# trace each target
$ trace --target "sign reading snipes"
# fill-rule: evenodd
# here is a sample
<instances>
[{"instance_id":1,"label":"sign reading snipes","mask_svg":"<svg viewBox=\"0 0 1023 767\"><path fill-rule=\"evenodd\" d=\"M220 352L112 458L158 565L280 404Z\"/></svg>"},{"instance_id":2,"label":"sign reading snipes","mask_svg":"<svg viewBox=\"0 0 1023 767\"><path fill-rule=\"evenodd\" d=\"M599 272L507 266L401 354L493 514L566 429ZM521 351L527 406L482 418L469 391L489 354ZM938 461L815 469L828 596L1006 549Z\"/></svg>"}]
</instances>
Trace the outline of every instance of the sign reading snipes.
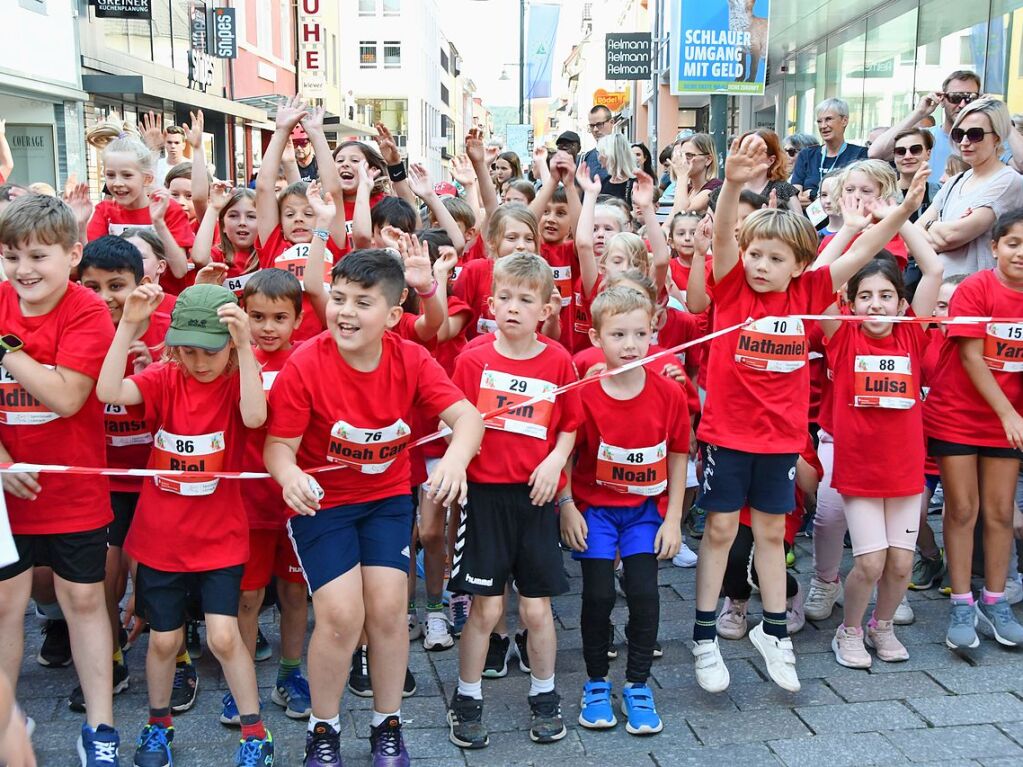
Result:
<instances>
[{"instance_id":1,"label":"sign reading snipes","mask_svg":"<svg viewBox=\"0 0 1023 767\"><path fill-rule=\"evenodd\" d=\"M677 2L673 8L674 30L671 44L672 94L717 93L736 95L763 95L767 68L769 0L701 0L701 2Z\"/></svg>"}]
</instances>

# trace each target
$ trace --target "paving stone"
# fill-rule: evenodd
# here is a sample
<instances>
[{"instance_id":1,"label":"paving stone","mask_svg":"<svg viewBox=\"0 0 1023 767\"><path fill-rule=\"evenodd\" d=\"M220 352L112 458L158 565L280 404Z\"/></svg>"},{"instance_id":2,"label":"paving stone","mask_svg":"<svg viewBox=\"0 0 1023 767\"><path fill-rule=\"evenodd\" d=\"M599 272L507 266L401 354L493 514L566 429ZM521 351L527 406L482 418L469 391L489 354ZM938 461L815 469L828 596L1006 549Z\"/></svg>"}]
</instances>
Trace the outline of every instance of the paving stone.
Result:
<instances>
[{"instance_id":1,"label":"paving stone","mask_svg":"<svg viewBox=\"0 0 1023 767\"><path fill-rule=\"evenodd\" d=\"M708 767L708 765L757 765L757 767L769 767L781 765L781 763L765 744L757 743L744 743L716 746L707 746L681 751L673 751L661 750L655 742L653 753L658 767Z\"/></svg>"},{"instance_id":2,"label":"paving stone","mask_svg":"<svg viewBox=\"0 0 1023 767\"><path fill-rule=\"evenodd\" d=\"M883 729L892 729L917 728L926 726L924 722L903 705L895 701L851 703L796 708L795 712L816 734L854 733L871 732Z\"/></svg>"},{"instance_id":3,"label":"paving stone","mask_svg":"<svg viewBox=\"0 0 1023 767\"><path fill-rule=\"evenodd\" d=\"M825 680L826 684L849 703L869 701L903 699L912 696L943 695L947 690L924 672L907 672L902 674L873 674L832 677ZM966 674L971 674L979 669L965 669Z\"/></svg>"},{"instance_id":4,"label":"paving stone","mask_svg":"<svg viewBox=\"0 0 1023 767\"><path fill-rule=\"evenodd\" d=\"M975 667L967 666L958 666L954 668L928 670L927 674L949 691L960 694L984 692L1014 691L1023 693L1023 662L1008 667L998 666Z\"/></svg>"},{"instance_id":5,"label":"paving stone","mask_svg":"<svg viewBox=\"0 0 1023 767\"><path fill-rule=\"evenodd\" d=\"M703 713L694 713L687 715L686 719L700 741L705 745L762 741L777 737L788 738L810 736L810 732L802 722L790 709L774 709L741 712L730 714L727 718Z\"/></svg>"},{"instance_id":6,"label":"paving stone","mask_svg":"<svg viewBox=\"0 0 1023 767\"><path fill-rule=\"evenodd\" d=\"M881 733L912 763L931 762L954 759L981 759L985 757L1014 757L1018 760L1023 760L1023 749L992 725L955 726Z\"/></svg>"},{"instance_id":7,"label":"paving stone","mask_svg":"<svg viewBox=\"0 0 1023 767\"><path fill-rule=\"evenodd\" d=\"M787 767L817 767L825 764L829 767L854 767L860 765L888 765L893 759L900 758L900 753L880 734L870 733L831 735L819 735L809 738L769 741L768 746Z\"/></svg>"},{"instance_id":8,"label":"paving stone","mask_svg":"<svg viewBox=\"0 0 1023 767\"><path fill-rule=\"evenodd\" d=\"M817 679L801 680L801 690L797 693L791 693L771 683L760 682L750 683L734 683L729 686L727 694L740 710L748 710L786 708L797 706L813 706L843 703L842 699L821 680Z\"/></svg>"},{"instance_id":9,"label":"paving stone","mask_svg":"<svg viewBox=\"0 0 1023 767\"><path fill-rule=\"evenodd\" d=\"M1011 722L1023 720L1023 701L1008 693L983 693L968 695L909 698L906 702L933 726L980 724L999 722Z\"/></svg>"}]
</instances>

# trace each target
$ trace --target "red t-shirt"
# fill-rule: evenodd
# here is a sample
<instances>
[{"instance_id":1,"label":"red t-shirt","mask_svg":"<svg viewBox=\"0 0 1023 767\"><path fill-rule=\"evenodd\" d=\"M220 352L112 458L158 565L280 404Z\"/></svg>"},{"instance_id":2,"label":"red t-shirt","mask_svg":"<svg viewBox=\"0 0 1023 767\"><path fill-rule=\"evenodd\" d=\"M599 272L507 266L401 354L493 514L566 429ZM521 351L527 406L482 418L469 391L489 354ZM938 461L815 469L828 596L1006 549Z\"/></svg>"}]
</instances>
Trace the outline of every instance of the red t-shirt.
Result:
<instances>
[{"instance_id":1,"label":"red t-shirt","mask_svg":"<svg viewBox=\"0 0 1023 767\"><path fill-rule=\"evenodd\" d=\"M628 400L615 399L608 395L600 382L589 385L581 397L583 420L577 432L576 457L572 475L573 494L581 512L591 507L636 507L649 498L659 497L668 490L668 453L688 454L690 426L684 391L674 382L647 370L644 386L639 395Z\"/></svg>"},{"instance_id":2,"label":"red t-shirt","mask_svg":"<svg viewBox=\"0 0 1023 767\"><path fill-rule=\"evenodd\" d=\"M96 205L87 228L87 239L91 241L106 235L119 235L129 228L153 228L148 206L135 209L128 209L111 200L103 200ZM177 244L185 250L190 249L194 242L194 233L183 208L175 200L169 200L168 207L164 218L167 226Z\"/></svg>"},{"instance_id":3,"label":"red t-shirt","mask_svg":"<svg viewBox=\"0 0 1023 767\"><path fill-rule=\"evenodd\" d=\"M572 359L579 377L586 377L587 372L597 365L604 365L605 361L603 350L598 347L591 346L585 350L576 353ZM700 405L698 392L692 379L687 375L683 386L690 415L700 413ZM677 358L670 355L666 355L643 366L650 372L657 375L664 375L664 371L668 365L679 364ZM652 344L647 351L649 356L665 350L660 346ZM580 396L586 396L586 387L582 388Z\"/></svg>"},{"instance_id":4,"label":"red t-shirt","mask_svg":"<svg viewBox=\"0 0 1023 767\"><path fill-rule=\"evenodd\" d=\"M804 494L797 484L795 489L793 510L786 515L784 539L788 544L793 545L795 537L801 527L805 515ZM823 480L824 470L813 444L812 438L807 433L806 444L799 455L815 470L819 481ZM751 506L745 505L740 511L739 518L740 524L752 528Z\"/></svg>"},{"instance_id":5,"label":"red t-shirt","mask_svg":"<svg viewBox=\"0 0 1023 767\"><path fill-rule=\"evenodd\" d=\"M467 263L471 261L488 258L487 248L482 236L478 234L464 250L464 254L462 259L463 263Z\"/></svg>"},{"instance_id":6,"label":"red t-shirt","mask_svg":"<svg viewBox=\"0 0 1023 767\"><path fill-rule=\"evenodd\" d=\"M493 261L488 258L469 261L464 265L451 293L469 306L472 312L471 319L465 329L465 336L467 340L496 331L497 327L496 320L489 307L489 299L492 293L493 281Z\"/></svg>"},{"instance_id":7,"label":"red t-shirt","mask_svg":"<svg viewBox=\"0 0 1023 767\"><path fill-rule=\"evenodd\" d=\"M894 256L898 264L900 271L904 271L908 263L909 256L907 246L899 234L896 234L884 247L890 254ZM835 236L835 234L829 234L822 238L818 249L818 253L822 252L828 244ZM843 253L847 251L860 235L862 233L857 233L846 247Z\"/></svg>"},{"instance_id":8,"label":"red t-shirt","mask_svg":"<svg viewBox=\"0 0 1023 767\"><path fill-rule=\"evenodd\" d=\"M283 528L287 515L287 507L283 500L281 488L273 479L245 480L241 482L241 494L250 529L260 529L279 530ZM254 346L253 351L260 366L263 389L268 398L275 379L294 349L293 347L268 354ZM267 432L267 426L256 429L246 429L246 438L243 471L266 472L263 454Z\"/></svg>"},{"instance_id":9,"label":"red t-shirt","mask_svg":"<svg viewBox=\"0 0 1023 767\"><path fill-rule=\"evenodd\" d=\"M881 498L912 496L923 491L924 449L922 407L920 399L921 365L926 339L922 325L894 324L888 337L876 338L867 335L858 324L842 321L837 331L826 343L829 365L834 377L834 441L835 451L832 487L842 495Z\"/></svg>"},{"instance_id":10,"label":"red t-shirt","mask_svg":"<svg viewBox=\"0 0 1023 767\"><path fill-rule=\"evenodd\" d=\"M242 503L239 480L205 478L190 482L177 477L156 477L144 481L139 502L124 548L131 556L149 567L170 572L197 572L244 564L248 558L248 523ZM177 469L194 472L242 470L247 433L240 411L240 377L237 371L208 383L199 382L174 362L154 364L130 379L138 386L144 400L146 419L154 429L154 442L148 468Z\"/></svg>"},{"instance_id":11,"label":"red t-shirt","mask_svg":"<svg viewBox=\"0 0 1023 767\"><path fill-rule=\"evenodd\" d=\"M147 466L153 442L152 430L146 420L144 405L133 405L125 406L108 404L103 407L106 441L107 466L121 468L143 468ZM151 316L148 328L140 339L148 347L154 363L159 361L163 352L165 335L170 322L169 315L157 312ZM111 492L140 493L143 477L113 476L109 478ZM125 374L126 378L134 373L133 361L129 354Z\"/></svg>"},{"instance_id":12,"label":"red t-shirt","mask_svg":"<svg viewBox=\"0 0 1023 767\"><path fill-rule=\"evenodd\" d=\"M114 331L107 306L93 291L71 282L55 308L43 316L24 317L21 312L18 296L10 282L0 283L0 326L4 333L16 334L24 341L24 352L37 362L51 368L59 366L97 379ZM65 419L54 413L22 387L5 368L0 368L0 440L15 462L103 467L106 461L103 425L103 407L92 390L79 412ZM13 534L49 534L83 532L105 526L112 518L109 497L109 484L106 477L44 473L37 478L42 490L34 502L7 494L6 503Z\"/></svg>"},{"instance_id":13,"label":"red t-shirt","mask_svg":"<svg viewBox=\"0 0 1023 767\"><path fill-rule=\"evenodd\" d=\"M928 411L931 406L928 397L931 384L937 375L939 359L945 340L945 336L940 327L931 326L927 331L927 346L923 354L921 365L922 378L921 395L924 422L927 423ZM924 471L925 475L938 476L940 472L934 457L929 454L926 456ZM926 434L924 440L926 444Z\"/></svg>"},{"instance_id":14,"label":"red t-shirt","mask_svg":"<svg viewBox=\"0 0 1023 767\"><path fill-rule=\"evenodd\" d=\"M827 431L825 420L830 425L831 418L829 413L823 414L823 404L824 390L826 386L830 389L829 373L824 344L824 333L819 323L814 321L807 321L806 328L809 354L808 359L810 370L810 396L808 412L808 419L810 423L816 423ZM830 399L828 406L830 408Z\"/></svg>"},{"instance_id":15,"label":"red t-shirt","mask_svg":"<svg viewBox=\"0 0 1023 767\"><path fill-rule=\"evenodd\" d=\"M561 334L561 343L568 351L573 351L573 335L571 331L573 316L574 288L575 276L579 273L578 258L573 241L567 241L556 244L541 243L540 255L546 260L553 270L555 284L561 297L561 303L562 309L560 314Z\"/></svg>"},{"instance_id":16,"label":"red t-shirt","mask_svg":"<svg viewBox=\"0 0 1023 767\"><path fill-rule=\"evenodd\" d=\"M541 352L531 359L510 359L499 353L492 342L466 350L457 358L453 381L482 414L514 403L523 402L538 396L549 395L546 399L520 411L511 411L488 422L480 452L468 466L467 476L470 481L482 483L526 483L536 468L553 449L560 433L576 431L580 416L577 392L573 391L556 396L548 393L577 379L570 356L559 344L545 343Z\"/></svg>"},{"instance_id":17,"label":"red t-shirt","mask_svg":"<svg viewBox=\"0 0 1023 767\"><path fill-rule=\"evenodd\" d=\"M598 275L592 291L587 294L584 288L581 276L575 280L573 291L573 319L570 328L572 336L572 348L576 350L586 348L591 345L588 332L592 325L590 310L594 298L603 288L604 280L602 275ZM562 333L566 332L564 327Z\"/></svg>"},{"instance_id":18,"label":"red t-shirt","mask_svg":"<svg viewBox=\"0 0 1023 767\"><path fill-rule=\"evenodd\" d=\"M998 323L947 325L947 337L941 350L936 373L928 394L928 407L925 413L925 431L928 437L967 445L1010 448L999 418L976 389L960 362L958 338L984 338L984 356L996 381L1018 412L1023 400L1023 324ZM995 268L973 274L961 283L953 294L949 309L949 316L1002 317L1023 317L1023 293L1008 288L1000 281Z\"/></svg>"},{"instance_id":19,"label":"red t-shirt","mask_svg":"<svg viewBox=\"0 0 1023 767\"><path fill-rule=\"evenodd\" d=\"M176 305L177 297L178 296L168 293L165 290L163 299L155 312L159 313L163 313L169 316L172 314L174 306Z\"/></svg>"},{"instance_id":20,"label":"red t-shirt","mask_svg":"<svg viewBox=\"0 0 1023 767\"><path fill-rule=\"evenodd\" d=\"M247 273L251 262L254 257L254 251L235 251L232 262L229 266L226 277L229 279L241 276ZM211 247L210 257L212 262L217 263L226 263L225 256L223 252L219 246L215 245ZM255 259L258 266L258 254L255 254Z\"/></svg>"},{"instance_id":21,"label":"red t-shirt","mask_svg":"<svg viewBox=\"0 0 1023 767\"><path fill-rule=\"evenodd\" d=\"M699 438L706 443L746 452L769 454L798 453L802 450L808 425L809 373L805 332L801 320L764 318L797 314L819 314L835 300L830 267L808 272L792 280L786 292L757 293L747 284L741 258L729 273L714 285L714 325L715 331L752 318L761 322L712 339L708 361L707 396L699 429Z\"/></svg>"},{"instance_id":22,"label":"red t-shirt","mask_svg":"<svg viewBox=\"0 0 1023 767\"><path fill-rule=\"evenodd\" d=\"M333 464L343 467L315 475L325 493L321 508L366 502L409 493L411 482L407 446L413 409L420 409L424 418L437 418L440 413L464 397L423 347L386 332L383 336L380 363L371 373L355 370L344 360L331 336L325 332L295 350L279 375L271 392L269 435L287 439L302 437L296 460L303 470Z\"/></svg>"}]
</instances>

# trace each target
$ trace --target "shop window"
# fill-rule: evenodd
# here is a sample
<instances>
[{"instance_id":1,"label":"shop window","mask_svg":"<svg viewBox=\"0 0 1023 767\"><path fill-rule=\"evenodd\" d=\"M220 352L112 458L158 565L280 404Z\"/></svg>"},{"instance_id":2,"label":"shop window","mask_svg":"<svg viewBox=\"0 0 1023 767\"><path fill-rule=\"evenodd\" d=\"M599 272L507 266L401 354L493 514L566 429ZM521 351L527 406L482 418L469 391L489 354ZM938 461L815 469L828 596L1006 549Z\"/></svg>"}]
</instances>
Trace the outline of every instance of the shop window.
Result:
<instances>
[{"instance_id":1,"label":"shop window","mask_svg":"<svg viewBox=\"0 0 1023 767\"><path fill-rule=\"evenodd\" d=\"M400 14L401 0L383 0L383 16L394 16Z\"/></svg>"},{"instance_id":2,"label":"shop window","mask_svg":"<svg viewBox=\"0 0 1023 767\"><path fill-rule=\"evenodd\" d=\"M849 107L849 122L846 132L847 140L863 139L869 127L864 130L863 117L864 74L866 47L866 23L865 19L828 38L827 47L825 91L816 93L818 102L828 97L836 97L845 100ZM816 118L815 113L811 124L816 133Z\"/></svg>"},{"instance_id":3,"label":"shop window","mask_svg":"<svg viewBox=\"0 0 1023 767\"><path fill-rule=\"evenodd\" d=\"M376 6L377 0L359 0L358 11L360 16L373 16L376 12Z\"/></svg>"},{"instance_id":4,"label":"shop window","mask_svg":"<svg viewBox=\"0 0 1023 767\"><path fill-rule=\"evenodd\" d=\"M359 47L360 57L360 68L365 69L372 69L377 67L377 45L375 41L360 41Z\"/></svg>"},{"instance_id":5,"label":"shop window","mask_svg":"<svg viewBox=\"0 0 1023 767\"><path fill-rule=\"evenodd\" d=\"M400 41L385 41L383 44L383 62L384 68L399 68L401 65L401 45Z\"/></svg>"},{"instance_id":6,"label":"shop window","mask_svg":"<svg viewBox=\"0 0 1023 767\"><path fill-rule=\"evenodd\" d=\"M925 60L925 65L917 67L915 89L918 94L940 89L946 76L957 69L972 69L983 79L988 41L988 5L983 3L963 2L959 0L930 0L920 6L917 45L937 52L937 59L932 55L918 57Z\"/></svg>"},{"instance_id":7,"label":"shop window","mask_svg":"<svg viewBox=\"0 0 1023 767\"><path fill-rule=\"evenodd\" d=\"M964 35L959 38L959 64L965 68L972 67L974 63L974 59L972 49L972 41L970 36Z\"/></svg>"},{"instance_id":8,"label":"shop window","mask_svg":"<svg viewBox=\"0 0 1023 767\"><path fill-rule=\"evenodd\" d=\"M257 25L257 46L262 52L272 55L273 51L272 32L271 0L257 0L257 11L256 15Z\"/></svg>"},{"instance_id":9,"label":"shop window","mask_svg":"<svg viewBox=\"0 0 1023 767\"><path fill-rule=\"evenodd\" d=\"M885 7L867 18L865 62L862 72L863 88L863 131L859 138L864 139L873 127L892 126L915 108L914 92L907 85L913 82L915 73L916 34L918 10L915 0L904 0Z\"/></svg>"}]
</instances>

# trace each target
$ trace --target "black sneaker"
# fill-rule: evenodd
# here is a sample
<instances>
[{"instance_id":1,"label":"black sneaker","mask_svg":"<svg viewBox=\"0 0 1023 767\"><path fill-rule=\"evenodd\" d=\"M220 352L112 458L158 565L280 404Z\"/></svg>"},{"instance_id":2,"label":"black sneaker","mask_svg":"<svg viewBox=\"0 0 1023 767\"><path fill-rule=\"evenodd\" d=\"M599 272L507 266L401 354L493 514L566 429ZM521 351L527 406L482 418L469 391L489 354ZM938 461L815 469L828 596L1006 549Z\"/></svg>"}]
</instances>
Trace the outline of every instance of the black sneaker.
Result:
<instances>
[{"instance_id":1,"label":"black sneaker","mask_svg":"<svg viewBox=\"0 0 1023 767\"><path fill-rule=\"evenodd\" d=\"M560 695L555 691L528 696L531 712L530 739L537 743L550 743L562 739L567 733L562 716L560 705Z\"/></svg>"},{"instance_id":2,"label":"black sneaker","mask_svg":"<svg viewBox=\"0 0 1023 767\"><path fill-rule=\"evenodd\" d=\"M495 633L490 634L488 651L482 676L488 678L503 678L508 674L507 659L510 646L510 637L501 637Z\"/></svg>"},{"instance_id":3,"label":"black sneaker","mask_svg":"<svg viewBox=\"0 0 1023 767\"><path fill-rule=\"evenodd\" d=\"M411 671L411 669L407 667L406 672L402 695L403 698L412 696L417 691L417 686L415 678Z\"/></svg>"},{"instance_id":4,"label":"black sneaker","mask_svg":"<svg viewBox=\"0 0 1023 767\"><path fill-rule=\"evenodd\" d=\"M257 628L257 635L254 659L257 662L262 662L271 658L273 653L272 648L269 641L262 632L261 628Z\"/></svg>"},{"instance_id":5,"label":"black sneaker","mask_svg":"<svg viewBox=\"0 0 1023 767\"><path fill-rule=\"evenodd\" d=\"M330 765L341 766L340 745L340 734L325 722L317 722L312 731L307 731L306 738L303 764L307 767L326 767Z\"/></svg>"},{"instance_id":6,"label":"black sneaker","mask_svg":"<svg viewBox=\"0 0 1023 767\"><path fill-rule=\"evenodd\" d=\"M528 634L528 630L524 630L515 634L515 641L516 653L518 657L518 663L520 670L524 673L531 673L531 669L528 652L528 646L527 642Z\"/></svg>"},{"instance_id":7,"label":"black sneaker","mask_svg":"<svg viewBox=\"0 0 1023 767\"><path fill-rule=\"evenodd\" d=\"M609 623L608 630L609 628L609 636L607 653L607 657L612 660L616 659L618 656L618 649L615 643L615 633L613 624Z\"/></svg>"},{"instance_id":8,"label":"black sneaker","mask_svg":"<svg viewBox=\"0 0 1023 767\"><path fill-rule=\"evenodd\" d=\"M50 668L57 668L69 666L72 660L69 635L66 621L62 619L52 620L47 619L42 631L45 637L37 657L38 664Z\"/></svg>"},{"instance_id":9,"label":"black sneaker","mask_svg":"<svg viewBox=\"0 0 1023 767\"><path fill-rule=\"evenodd\" d=\"M653 649L653 654L652 652L654 658L658 658L663 657L664 653L661 645L659 641L655 641Z\"/></svg>"},{"instance_id":10,"label":"black sneaker","mask_svg":"<svg viewBox=\"0 0 1023 767\"><path fill-rule=\"evenodd\" d=\"M203 653L202 645L199 630L199 625L198 621L186 621L185 628L185 634L186 648L192 660L197 660L201 658Z\"/></svg>"},{"instance_id":11,"label":"black sneaker","mask_svg":"<svg viewBox=\"0 0 1023 767\"><path fill-rule=\"evenodd\" d=\"M129 638L128 632L124 627L120 627L118 633L118 641L121 652L126 653L131 648L132 644Z\"/></svg>"},{"instance_id":12,"label":"black sneaker","mask_svg":"<svg viewBox=\"0 0 1023 767\"><path fill-rule=\"evenodd\" d=\"M194 663L177 663L174 678L170 704L171 711L175 714L183 713L189 710L195 703L199 684L199 680Z\"/></svg>"},{"instance_id":13,"label":"black sneaker","mask_svg":"<svg viewBox=\"0 0 1023 767\"><path fill-rule=\"evenodd\" d=\"M347 688L354 694L360 697L373 697L373 692L368 663L367 646L360 646L353 654Z\"/></svg>"},{"instance_id":14,"label":"black sneaker","mask_svg":"<svg viewBox=\"0 0 1023 767\"><path fill-rule=\"evenodd\" d=\"M113 694L116 695L128 689L130 682L130 677L126 665L113 662ZM68 703L70 710L82 713L86 711L84 696L81 686L79 685L73 691L69 697Z\"/></svg>"},{"instance_id":15,"label":"black sneaker","mask_svg":"<svg viewBox=\"0 0 1023 767\"><path fill-rule=\"evenodd\" d=\"M457 746L468 749L477 749L485 747L489 744L489 737L486 726L482 722L483 699L477 699L459 694L456 689L447 714L450 741Z\"/></svg>"}]
</instances>

